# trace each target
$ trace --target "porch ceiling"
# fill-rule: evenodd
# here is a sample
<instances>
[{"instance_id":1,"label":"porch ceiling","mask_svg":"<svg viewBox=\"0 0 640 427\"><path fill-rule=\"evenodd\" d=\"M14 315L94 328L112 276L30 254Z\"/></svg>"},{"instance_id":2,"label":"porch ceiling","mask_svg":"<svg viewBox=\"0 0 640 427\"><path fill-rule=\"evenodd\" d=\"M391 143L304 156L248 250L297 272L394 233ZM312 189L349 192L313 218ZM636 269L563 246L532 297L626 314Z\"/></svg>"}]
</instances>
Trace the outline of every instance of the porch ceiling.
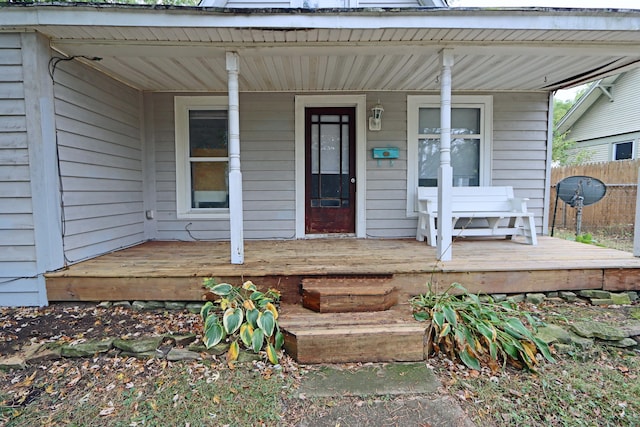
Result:
<instances>
[{"instance_id":1,"label":"porch ceiling","mask_svg":"<svg viewBox=\"0 0 640 427\"><path fill-rule=\"evenodd\" d=\"M51 39L51 46L62 54L103 58L100 62L86 61L92 66L138 89L152 91L226 91L225 51L237 51L240 56L240 91L438 91L439 51L444 48L453 49L456 62L453 68L453 89L457 91L547 91L575 85L640 65L640 12L541 10L468 10L462 11L446 10L428 11L423 9L398 12L327 11L317 12L264 11L263 15L198 11L196 16L189 10L158 14L158 20L122 19L120 25L109 25L98 14L90 20L39 19L39 25L25 25L24 29L39 31ZM159 11L143 10L145 16Z\"/></svg>"}]
</instances>

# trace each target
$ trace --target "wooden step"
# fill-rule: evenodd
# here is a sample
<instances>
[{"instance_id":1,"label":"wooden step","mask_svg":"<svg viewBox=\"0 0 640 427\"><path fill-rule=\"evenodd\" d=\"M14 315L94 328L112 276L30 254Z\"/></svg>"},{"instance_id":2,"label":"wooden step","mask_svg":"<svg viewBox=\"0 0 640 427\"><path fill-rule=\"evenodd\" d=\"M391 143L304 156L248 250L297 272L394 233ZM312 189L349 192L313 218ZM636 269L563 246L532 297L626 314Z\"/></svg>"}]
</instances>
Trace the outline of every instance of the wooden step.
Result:
<instances>
[{"instance_id":1,"label":"wooden step","mask_svg":"<svg viewBox=\"0 0 640 427\"><path fill-rule=\"evenodd\" d=\"M321 278L306 278L302 280L302 301L305 308L322 313L360 312L384 311L397 304L398 296L395 287L389 284L387 278L368 277L348 278L340 278L325 277Z\"/></svg>"},{"instance_id":2,"label":"wooden step","mask_svg":"<svg viewBox=\"0 0 640 427\"><path fill-rule=\"evenodd\" d=\"M424 345L426 324L415 321L411 316L409 307L407 305L380 312L350 313L317 313L301 308L283 309L279 322L280 327L285 336L285 351L300 363L310 364L321 363L414 361L424 360Z\"/></svg>"}]
</instances>

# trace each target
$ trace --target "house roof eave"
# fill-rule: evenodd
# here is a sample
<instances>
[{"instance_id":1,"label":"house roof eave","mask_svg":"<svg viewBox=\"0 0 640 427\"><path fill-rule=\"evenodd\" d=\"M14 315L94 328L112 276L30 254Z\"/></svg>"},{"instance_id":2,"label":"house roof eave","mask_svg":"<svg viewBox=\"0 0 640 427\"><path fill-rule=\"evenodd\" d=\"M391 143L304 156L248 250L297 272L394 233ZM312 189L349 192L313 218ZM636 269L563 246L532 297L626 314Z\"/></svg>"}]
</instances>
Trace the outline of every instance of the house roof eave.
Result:
<instances>
[{"instance_id":1,"label":"house roof eave","mask_svg":"<svg viewBox=\"0 0 640 427\"><path fill-rule=\"evenodd\" d=\"M609 86L614 84L623 73L622 73L602 78L591 83L588 87L585 92L564 115L559 121L556 127L556 131L562 134L566 133L590 108L604 93L600 88L604 86Z\"/></svg>"},{"instance_id":2,"label":"house roof eave","mask_svg":"<svg viewBox=\"0 0 640 427\"><path fill-rule=\"evenodd\" d=\"M456 59L454 90L494 92L499 91L548 92L618 73L625 68L640 65L640 11L608 14L598 10L534 9L464 10L424 8L404 9L329 9L312 10L290 9L226 9L165 6L84 4L67 6L51 5L0 6L0 31L36 31L49 38L51 47L66 57L103 57L103 62L87 64L138 89L153 91L220 91L225 77L221 60L229 50L240 53L244 78L241 83L246 91L424 91L437 90L438 63L433 60L443 48L452 49ZM188 79L198 69L197 79ZM271 66L265 71L264 61Z\"/></svg>"},{"instance_id":3,"label":"house roof eave","mask_svg":"<svg viewBox=\"0 0 640 427\"><path fill-rule=\"evenodd\" d=\"M0 27L13 28L47 25L66 26L107 26L118 27L145 26L158 28L167 27L270 28L274 29L287 28L294 29L317 28L337 29L384 28L443 28L532 30L599 31L636 31L640 30L640 10L594 9L508 8L414 8L303 9L240 9L155 5L67 4L24 4L6 3L0 5ZM296 19L284 19L295 15Z\"/></svg>"}]
</instances>

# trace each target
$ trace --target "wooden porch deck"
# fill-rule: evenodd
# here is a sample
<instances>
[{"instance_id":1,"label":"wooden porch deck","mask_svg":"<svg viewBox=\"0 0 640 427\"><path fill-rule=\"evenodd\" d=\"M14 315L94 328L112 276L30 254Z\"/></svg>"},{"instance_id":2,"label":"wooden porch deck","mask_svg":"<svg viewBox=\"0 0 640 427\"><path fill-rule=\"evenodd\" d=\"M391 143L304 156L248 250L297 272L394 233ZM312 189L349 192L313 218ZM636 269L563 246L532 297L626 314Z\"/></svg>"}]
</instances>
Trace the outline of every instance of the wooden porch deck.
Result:
<instances>
[{"instance_id":1,"label":"wooden porch deck","mask_svg":"<svg viewBox=\"0 0 640 427\"><path fill-rule=\"evenodd\" d=\"M629 253L547 237L540 237L537 246L499 239L478 240L462 239L453 244L453 260L443 263L435 260L435 249L415 240L341 239L245 241L245 265L229 265L229 242L148 242L80 263L46 275L48 301L165 300L202 300L202 279L208 276L233 283L252 280L259 286L280 288L284 302L296 303L300 301L299 286L302 278L321 276L368 276L385 277L398 289L400 301L406 301L406 297L423 292L427 281L444 290L453 282L459 282L470 291L492 293L511 293L562 290L591 289L624 290L640 289L640 260Z\"/></svg>"}]
</instances>

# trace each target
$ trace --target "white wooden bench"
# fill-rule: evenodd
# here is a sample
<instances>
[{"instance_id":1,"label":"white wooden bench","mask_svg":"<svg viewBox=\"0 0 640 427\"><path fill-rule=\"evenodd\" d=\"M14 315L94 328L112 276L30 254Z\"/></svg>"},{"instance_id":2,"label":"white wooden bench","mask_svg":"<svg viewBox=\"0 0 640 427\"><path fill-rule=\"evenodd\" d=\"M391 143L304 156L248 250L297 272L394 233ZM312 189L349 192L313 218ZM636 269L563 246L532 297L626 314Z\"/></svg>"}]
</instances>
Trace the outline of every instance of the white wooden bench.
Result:
<instances>
[{"instance_id":1,"label":"white wooden bench","mask_svg":"<svg viewBox=\"0 0 640 427\"><path fill-rule=\"evenodd\" d=\"M517 235L523 235L529 245L537 245L536 231L533 213L527 211L526 198L514 198L512 186L488 186L486 187L452 187L452 204L453 238L460 236L505 236L508 240ZM436 187L418 187L418 222L416 239L423 242L426 238L429 246L436 246L436 221L438 214L438 200Z\"/></svg>"}]
</instances>

